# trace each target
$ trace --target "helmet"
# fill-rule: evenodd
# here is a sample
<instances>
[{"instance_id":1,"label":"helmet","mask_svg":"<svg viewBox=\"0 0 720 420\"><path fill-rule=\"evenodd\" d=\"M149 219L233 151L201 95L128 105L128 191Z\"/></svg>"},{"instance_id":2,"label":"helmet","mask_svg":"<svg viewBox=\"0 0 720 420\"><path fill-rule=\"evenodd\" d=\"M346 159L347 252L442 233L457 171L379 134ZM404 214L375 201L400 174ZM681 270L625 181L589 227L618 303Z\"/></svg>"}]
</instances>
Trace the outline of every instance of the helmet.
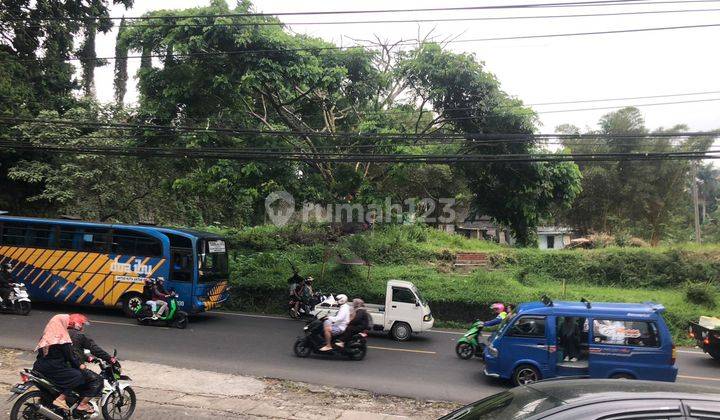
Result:
<instances>
[{"instance_id":1,"label":"helmet","mask_svg":"<svg viewBox=\"0 0 720 420\"><path fill-rule=\"evenodd\" d=\"M348 302L348 297L347 296L343 294L340 294L336 296L336 300L339 305L342 305Z\"/></svg>"},{"instance_id":2,"label":"helmet","mask_svg":"<svg viewBox=\"0 0 720 420\"><path fill-rule=\"evenodd\" d=\"M89 325L90 323L88 319L85 315L81 314L74 313L69 315L68 328L72 328L78 330L82 330L85 325Z\"/></svg>"},{"instance_id":3,"label":"helmet","mask_svg":"<svg viewBox=\"0 0 720 420\"><path fill-rule=\"evenodd\" d=\"M306 283L312 283L314 280L315 279L311 276L308 276L305 280Z\"/></svg>"},{"instance_id":4,"label":"helmet","mask_svg":"<svg viewBox=\"0 0 720 420\"><path fill-rule=\"evenodd\" d=\"M491 305L491 309L496 313L500 313L505 311L505 305L501 303L495 303Z\"/></svg>"}]
</instances>

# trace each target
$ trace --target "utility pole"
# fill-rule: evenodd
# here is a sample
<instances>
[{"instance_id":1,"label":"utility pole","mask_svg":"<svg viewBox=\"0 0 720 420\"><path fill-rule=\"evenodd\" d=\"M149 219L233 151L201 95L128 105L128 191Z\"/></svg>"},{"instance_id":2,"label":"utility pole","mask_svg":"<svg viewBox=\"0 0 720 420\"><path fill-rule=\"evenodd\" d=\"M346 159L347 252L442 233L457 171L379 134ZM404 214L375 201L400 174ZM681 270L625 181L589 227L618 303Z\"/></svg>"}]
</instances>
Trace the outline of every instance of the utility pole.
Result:
<instances>
[{"instance_id":1,"label":"utility pole","mask_svg":"<svg viewBox=\"0 0 720 420\"><path fill-rule=\"evenodd\" d=\"M692 176L692 189L693 199L694 215L695 237L696 242L699 244L701 243L700 225L699 216L699 202L697 180L697 175L698 169L696 160L692 160L692 168L691 172Z\"/></svg>"}]
</instances>

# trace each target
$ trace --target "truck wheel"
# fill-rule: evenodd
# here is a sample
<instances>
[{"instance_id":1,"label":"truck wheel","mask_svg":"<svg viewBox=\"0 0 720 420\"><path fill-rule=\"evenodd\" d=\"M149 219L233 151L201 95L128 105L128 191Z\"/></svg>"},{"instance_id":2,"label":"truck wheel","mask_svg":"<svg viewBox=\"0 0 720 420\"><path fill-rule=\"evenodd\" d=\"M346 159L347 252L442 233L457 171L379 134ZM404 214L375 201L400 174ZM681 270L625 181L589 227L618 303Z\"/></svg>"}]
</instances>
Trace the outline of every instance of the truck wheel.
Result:
<instances>
[{"instance_id":1,"label":"truck wheel","mask_svg":"<svg viewBox=\"0 0 720 420\"><path fill-rule=\"evenodd\" d=\"M714 347L716 348L708 348L707 351L710 356L715 360L720 362L720 348Z\"/></svg>"},{"instance_id":2,"label":"truck wheel","mask_svg":"<svg viewBox=\"0 0 720 420\"><path fill-rule=\"evenodd\" d=\"M143 306L143 299L141 294L135 293L131 293L126 296L122 301L122 308L123 312L126 316L131 318L135 316L135 310L139 304L139 306Z\"/></svg>"},{"instance_id":3,"label":"truck wheel","mask_svg":"<svg viewBox=\"0 0 720 420\"><path fill-rule=\"evenodd\" d=\"M404 322L396 322L391 329L390 333L393 339L400 341L406 341L410 339L412 331L410 325Z\"/></svg>"},{"instance_id":4,"label":"truck wheel","mask_svg":"<svg viewBox=\"0 0 720 420\"><path fill-rule=\"evenodd\" d=\"M512 378L512 383L517 386L529 384L538 381L542 379L541 375L537 368L531 365L525 364L517 367L514 372Z\"/></svg>"}]
</instances>

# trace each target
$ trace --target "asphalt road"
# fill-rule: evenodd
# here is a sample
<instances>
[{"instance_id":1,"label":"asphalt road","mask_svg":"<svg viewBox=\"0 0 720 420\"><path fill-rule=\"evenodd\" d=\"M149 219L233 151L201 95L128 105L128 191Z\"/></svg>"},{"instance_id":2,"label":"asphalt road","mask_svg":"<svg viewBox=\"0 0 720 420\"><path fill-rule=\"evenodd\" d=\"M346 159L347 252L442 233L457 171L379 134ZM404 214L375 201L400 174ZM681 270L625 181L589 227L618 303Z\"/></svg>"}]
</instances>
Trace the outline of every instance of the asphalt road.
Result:
<instances>
[{"instance_id":1,"label":"asphalt road","mask_svg":"<svg viewBox=\"0 0 720 420\"><path fill-rule=\"evenodd\" d=\"M424 399L453 401L467 403L497 392L509 386L504 382L483 376L483 363L477 359L462 361L454 355L454 346L459 334L455 332L433 331L414 336L412 342L398 343L383 335L370 336L368 354L364 361L354 362L338 357L312 356L306 359L295 358L292 349L293 340L301 333L304 323L279 317L221 312L206 313L192 318L187 330L140 326L113 310L86 310L93 323L87 331L106 350L117 348L120 358L226 373L289 379L319 384L362 389L379 393ZM0 314L0 346L33 350L48 319L59 311L70 312L71 308L48 307L36 309L27 317ZM678 353L679 381L714 386L720 385L720 364L701 352L682 348Z\"/></svg>"}]
</instances>

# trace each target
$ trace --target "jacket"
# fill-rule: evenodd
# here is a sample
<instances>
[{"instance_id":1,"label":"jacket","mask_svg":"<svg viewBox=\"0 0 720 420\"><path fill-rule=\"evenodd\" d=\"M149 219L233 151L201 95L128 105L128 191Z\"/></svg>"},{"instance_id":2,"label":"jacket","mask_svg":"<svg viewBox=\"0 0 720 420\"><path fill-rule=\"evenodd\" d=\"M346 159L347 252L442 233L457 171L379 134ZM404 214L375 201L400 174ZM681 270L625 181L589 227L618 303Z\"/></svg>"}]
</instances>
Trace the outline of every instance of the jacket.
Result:
<instances>
[{"instance_id":1,"label":"jacket","mask_svg":"<svg viewBox=\"0 0 720 420\"><path fill-rule=\"evenodd\" d=\"M90 338L82 332L74 329L70 329L68 330L72 343L73 351L77 359L81 360L85 360L84 351L86 349L90 351L92 355L104 361L109 363L112 356L105 351Z\"/></svg>"}]
</instances>

